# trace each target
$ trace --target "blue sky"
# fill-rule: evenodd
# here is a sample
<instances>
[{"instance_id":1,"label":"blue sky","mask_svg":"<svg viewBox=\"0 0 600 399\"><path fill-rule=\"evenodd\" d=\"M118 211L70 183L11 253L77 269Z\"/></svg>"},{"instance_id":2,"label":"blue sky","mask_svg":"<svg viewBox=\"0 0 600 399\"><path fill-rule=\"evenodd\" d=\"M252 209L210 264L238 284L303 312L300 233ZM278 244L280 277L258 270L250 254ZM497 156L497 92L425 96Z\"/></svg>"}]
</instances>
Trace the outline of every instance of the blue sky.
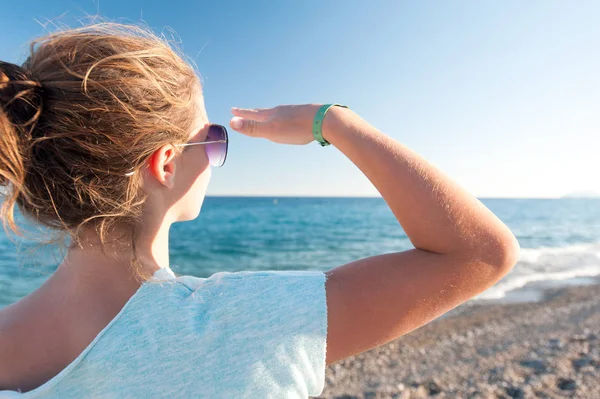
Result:
<instances>
[{"instance_id":1,"label":"blue sky","mask_svg":"<svg viewBox=\"0 0 600 399\"><path fill-rule=\"evenodd\" d=\"M53 27L39 25L50 20L77 26L77 19L91 13L122 22L144 22L160 33L166 26L176 32L184 52L196 62L203 79L207 112L212 122L228 125L230 107L268 107L283 103L336 102L347 104L372 124L421 154L478 197L557 197L572 191L600 191L600 40L600 1L377 1L185 1L31 0L24 2L3 2L0 18L0 60L22 62L26 56L28 41ZM378 193L353 165L332 147L322 148L315 143L305 147L284 146L231 133L230 153L225 168L214 169L209 195L265 195L370 196Z\"/></svg>"}]
</instances>

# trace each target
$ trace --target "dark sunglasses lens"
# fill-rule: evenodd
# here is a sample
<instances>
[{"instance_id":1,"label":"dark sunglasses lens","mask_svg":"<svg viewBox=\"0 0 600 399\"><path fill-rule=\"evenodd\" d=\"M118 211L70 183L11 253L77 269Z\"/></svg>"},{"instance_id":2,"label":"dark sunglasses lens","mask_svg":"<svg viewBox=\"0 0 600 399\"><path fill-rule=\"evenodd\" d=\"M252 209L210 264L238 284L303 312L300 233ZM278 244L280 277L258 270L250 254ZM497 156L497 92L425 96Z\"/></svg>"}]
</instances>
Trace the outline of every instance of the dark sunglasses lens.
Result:
<instances>
[{"instance_id":1,"label":"dark sunglasses lens","mask_svg":"<svg viewBox=\"0 0 600 399\"><path fill-rule=\"evenodd\" d=\"M227 155L228 143L228 138L226 129L220 125L211 125L209 129L206 141L221 141L218 143L206 144L206 152L208 156L210 164L216 167L221 167L224 163Z\"/></svg>"}]
</instances>

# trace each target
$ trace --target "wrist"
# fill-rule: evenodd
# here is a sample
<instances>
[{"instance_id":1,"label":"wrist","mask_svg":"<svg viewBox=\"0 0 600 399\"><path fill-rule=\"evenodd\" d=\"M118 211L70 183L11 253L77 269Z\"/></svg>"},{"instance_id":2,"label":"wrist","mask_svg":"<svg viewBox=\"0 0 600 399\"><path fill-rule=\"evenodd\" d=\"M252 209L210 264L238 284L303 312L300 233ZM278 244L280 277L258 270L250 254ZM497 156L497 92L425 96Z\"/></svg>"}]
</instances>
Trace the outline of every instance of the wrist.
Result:
<instances>
[{"instance_id":1,"label":"wrist","mask_svg":"<svg viewBox=\"0 0 600 399\"><path fill-rule=\"evenodd\" d=\"M332 106L327 112L324 117L322 127L322 135L325 140L332 144L348 124L347 122L349 118L350 109L337 106Z\"/></svg>"}]
</instances>

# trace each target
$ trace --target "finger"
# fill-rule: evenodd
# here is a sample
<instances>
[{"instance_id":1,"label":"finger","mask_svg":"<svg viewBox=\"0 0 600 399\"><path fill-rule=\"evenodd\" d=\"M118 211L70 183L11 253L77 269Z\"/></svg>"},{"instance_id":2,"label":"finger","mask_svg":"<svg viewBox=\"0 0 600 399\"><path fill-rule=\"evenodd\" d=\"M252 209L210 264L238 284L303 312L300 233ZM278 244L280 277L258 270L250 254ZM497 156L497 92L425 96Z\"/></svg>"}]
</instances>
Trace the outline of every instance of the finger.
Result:
<instances>
[{"instance_id":1,"label":"finger","mask_svg":"<svg viewBox=\"0 0 600 399\"><path fill-rule=\"evenodd\" d=\"M235 116L231 119L230 124L231 128L239 132L248 136L255 137L264 137L270 131L269 123L257 121L252 119L247 119Z\"/></svg>"},{"instance_id":2,"label":"finger","mask_svg":"<svg viewBox=\"0 0 600 399\"><path fill-rule=\"evenodd\" d=\"M268 120L271 116L272 108L247 109L241 108L232 107L231 110L232 114L239 117L244 118L250 119L258 121L264 121Z\"/></svg>"}]
</instances>

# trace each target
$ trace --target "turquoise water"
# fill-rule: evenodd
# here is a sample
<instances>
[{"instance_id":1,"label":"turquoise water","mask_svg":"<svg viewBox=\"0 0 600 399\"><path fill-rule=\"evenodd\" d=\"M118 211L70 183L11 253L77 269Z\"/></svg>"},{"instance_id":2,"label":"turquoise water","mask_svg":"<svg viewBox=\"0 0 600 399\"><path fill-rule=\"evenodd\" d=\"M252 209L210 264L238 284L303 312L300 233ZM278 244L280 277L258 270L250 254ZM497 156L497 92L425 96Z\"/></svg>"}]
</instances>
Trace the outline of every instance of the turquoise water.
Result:
<instances>
[{"instance_id":1,"label":"turquoise water","mask_svg":"<svg viewBox=\"0 0 600 399\"><path fill-rule=\"evenodd\" d=\"M173 225L170 238L172 269L179 274L188 274L205 277L219 271L260 270L326 270L363 257L413 248L384 201L378 198L273 198L207 197L201 213L196 220ZM519 240L522 250L520 262L511 273L495 286L477 299L497 299L532 282L551 280L559 281L580 277L600 275L600 199L483 199L483 203L511 228ZM0 307L16 301L39 286L60 262L60 254L50 248L38 250L33 257L25 251L32 246L29 240L15 246L1 231L0 236Z\"/></svg>"}]
</instances>

